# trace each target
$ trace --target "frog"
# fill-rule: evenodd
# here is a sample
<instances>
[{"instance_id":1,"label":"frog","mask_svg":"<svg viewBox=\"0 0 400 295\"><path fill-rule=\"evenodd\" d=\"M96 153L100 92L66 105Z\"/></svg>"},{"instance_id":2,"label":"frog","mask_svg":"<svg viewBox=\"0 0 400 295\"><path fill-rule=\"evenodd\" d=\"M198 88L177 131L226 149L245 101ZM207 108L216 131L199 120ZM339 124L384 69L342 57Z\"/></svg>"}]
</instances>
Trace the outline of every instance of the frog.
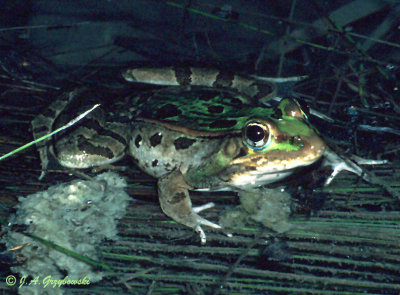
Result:
<instances>
[{"instance_id":1,"label":"frog","mask_svg":"<svg viewBox=\"0 0 400 295\"><path fill-rule=\"evenodd\" d=\"M160 206L163 212L173 220L198 232L202 244L206 244L205 226L220 230L221 226L202 217L199 213L212 207L213 203L193 207L189 191L245 191L282 181L294 173L320 160L328 148L316 128L311 124L306 113L296 100L286 97L274 106L269 107L257 103L260 97L276 97L274 83L264 82L259 87L253 78L218 71L192 69L179 71L170 68L162 70L126 70L121 75L129 82L150 80L170 87L126 96L118 102L96 109L70 131L59 134L55 139L40 142L38 147L44 172L47 168L49 152L63 167L78 169L94 167L114 163L126 156L130 157L142 171L157 179L157 187ZM93 88L79 87L63 94L49 106L49 110L32 121L34 137L38 138L54 130L62 121L63 114L72 114L67 106L75 100L93 95ZM145 73L149 77L141 76L137 73Z\"/></svg>"}]
</instances>

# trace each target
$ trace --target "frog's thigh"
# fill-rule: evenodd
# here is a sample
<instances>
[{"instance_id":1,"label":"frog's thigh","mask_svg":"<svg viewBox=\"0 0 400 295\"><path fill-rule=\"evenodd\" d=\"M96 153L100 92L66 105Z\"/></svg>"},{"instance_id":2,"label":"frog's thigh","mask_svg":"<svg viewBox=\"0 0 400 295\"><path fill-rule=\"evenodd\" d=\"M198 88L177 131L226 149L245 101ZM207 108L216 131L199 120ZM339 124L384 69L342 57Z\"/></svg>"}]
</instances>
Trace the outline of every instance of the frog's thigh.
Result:
<instances>
[{"instance_id":1,"label":"frog's thigh","mask_svg":"<svg viewBox=\"0 0 400 295\"><path fill-rule=\"evenodd\" d=\"M201 217L196 213L201 210L195 210L192 206L188 190L192 188L186 183L182 174L178 170L163 176L158 181L158 192L160 204L162 209L165 214L173 219L177 222L192 228L199 232L202 242L205 243L205 236L200 226L200 225L204 225L219 229L221 227Z\"/></svg>"},{"instance_id":2,"label":"frog's thigh","mask_svg":"<svg viewBox=\"0 0 400 295\"><path fill-rule=\"evenodd\" d=\"M126 148L128 140L122 127L115 124L105 126L109 129L99 130L91 129L84 126L78 128L72 135L63 137L56 142L55 147L55 151L56 157L62 166L73 168L88 168L103 165L110 164L119 160L125 155Z\"/></svg>"}]
</instances>

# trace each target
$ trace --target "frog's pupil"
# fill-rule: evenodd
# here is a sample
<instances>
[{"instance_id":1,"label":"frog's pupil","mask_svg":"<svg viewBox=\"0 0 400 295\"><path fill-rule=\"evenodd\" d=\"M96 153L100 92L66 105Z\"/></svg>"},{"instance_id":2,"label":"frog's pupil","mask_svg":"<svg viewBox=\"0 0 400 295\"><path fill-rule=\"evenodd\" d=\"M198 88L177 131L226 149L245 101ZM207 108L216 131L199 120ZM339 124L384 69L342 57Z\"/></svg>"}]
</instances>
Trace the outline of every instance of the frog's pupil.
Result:
<instances>
[{"instance_id":1,"label":"frog's pupil","mask_svg":"<svg viewBox=\"0 0 400 295\"><path fill-rule=\"evenodd\" d=\"M259 126L255 125L251 125L253 126L249 126L246 131L246 135L248 139L254 142L258 142L262 140L265 136L264 131L264 129Z\"/></svg>"}]
</instances>

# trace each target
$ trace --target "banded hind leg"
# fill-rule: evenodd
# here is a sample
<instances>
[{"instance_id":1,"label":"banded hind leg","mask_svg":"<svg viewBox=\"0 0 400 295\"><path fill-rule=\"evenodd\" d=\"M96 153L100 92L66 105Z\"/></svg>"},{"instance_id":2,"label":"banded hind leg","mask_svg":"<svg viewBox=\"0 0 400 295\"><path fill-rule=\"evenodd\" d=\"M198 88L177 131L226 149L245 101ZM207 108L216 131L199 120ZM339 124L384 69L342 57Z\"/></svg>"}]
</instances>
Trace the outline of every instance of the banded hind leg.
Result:
<instances>
[{"instance_id":1,"label":"banded hind leg","mask_svg":"<svg viewBox=\"0 0 400 295\"><path fill-rule=\"evenodd\" d=\"M201 243L206 244L206 236L201 226L204 225L217 229L222 229L219 225L211 222L198 215L198 213L206 209L213 207L214 203L209 203L202 206L193 208L188 190L193 189L186 182L181 172L175 170L174 172L163 176L158 180L158 191L160 206L165 214L177 222L193 229L200 235Z\"/></svg>"}]
</instances>

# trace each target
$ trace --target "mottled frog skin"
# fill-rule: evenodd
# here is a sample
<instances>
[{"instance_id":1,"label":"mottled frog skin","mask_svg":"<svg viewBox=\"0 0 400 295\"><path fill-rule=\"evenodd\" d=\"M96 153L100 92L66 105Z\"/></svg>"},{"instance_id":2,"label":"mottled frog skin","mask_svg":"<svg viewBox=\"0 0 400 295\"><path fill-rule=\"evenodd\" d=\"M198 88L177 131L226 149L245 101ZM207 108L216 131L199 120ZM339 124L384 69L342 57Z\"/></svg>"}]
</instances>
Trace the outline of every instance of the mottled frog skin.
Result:
<instances>
[{"instance_id":1,"label":"mottled frog skin","mask_svg":"<svg viewBox=\"0 0 400 295\"><path fill-rule=\"evenodd\" d=\"M224 190L243 191L282 180L297 170L309 165L320 159L327 147L319 136L296 101L285 98L274 109L257 104L255 97L271 95L275 87L267 84L269 92L261 95L254 83L249 79L208 70L177 71L172 69L127 70L123 74L126 80L144 82L157 78L160 84L192 86L163 89L131 96L97 110L72 130L58 136L53 145L49 140L39 146L44 171L47 166L47 147L63 167L85 168L112 163L127 155L131 156L140 169L158 179L158 193L161 207L164 213L176 221L194 229L200 234L202 244L207 241L201 225L220 228L220 226L200 217L198 213L211 206L192 207L189 190ZM62 95L59 100L50 106L53 119L45 115L38 116L33 122L35 139L57 127L64 110L77 97L87 96L91 90L78 88Z\"/></svg>"}]
</instances>

